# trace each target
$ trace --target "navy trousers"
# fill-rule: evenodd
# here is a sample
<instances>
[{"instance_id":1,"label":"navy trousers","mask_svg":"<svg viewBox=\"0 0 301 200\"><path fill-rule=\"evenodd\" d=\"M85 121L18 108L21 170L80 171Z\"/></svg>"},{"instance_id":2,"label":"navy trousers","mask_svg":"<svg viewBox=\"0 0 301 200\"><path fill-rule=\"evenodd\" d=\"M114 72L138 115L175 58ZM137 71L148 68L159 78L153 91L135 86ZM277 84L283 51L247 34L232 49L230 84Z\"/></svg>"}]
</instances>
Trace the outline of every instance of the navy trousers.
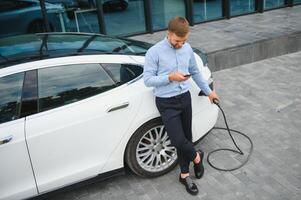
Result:
<instances>
[{"instance_id":1,"label":"navy trousers","mask_svg":"<svg viewBox=\"0 0 301 200\"><path fill-rule=\"evenodd\" d=\"M171 141L171 145L175 147L177 150L178 159L181 170L181 173L189 173L189 166L190 162L194 160L196 156L196 151L192 142L192 117L191 96L189 91L177 96L166 98L156 97L156 105L160 113L168 135Z\"/></svg>"}]
</instances>

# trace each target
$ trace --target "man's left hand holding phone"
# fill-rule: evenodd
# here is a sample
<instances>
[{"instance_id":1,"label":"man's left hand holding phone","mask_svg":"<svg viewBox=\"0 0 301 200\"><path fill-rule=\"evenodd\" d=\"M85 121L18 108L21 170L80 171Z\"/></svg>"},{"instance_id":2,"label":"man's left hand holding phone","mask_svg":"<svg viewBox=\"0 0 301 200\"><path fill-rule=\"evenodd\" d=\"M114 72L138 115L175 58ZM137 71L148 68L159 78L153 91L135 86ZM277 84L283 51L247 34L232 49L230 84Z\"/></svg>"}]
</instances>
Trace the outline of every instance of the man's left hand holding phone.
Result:
<instances>
[{"instance_id":1,"label":"man's left hand holding phone","mask_svg":"<svg viewBox=\"0 0 301 200\"><path fill-rule=\"evenodd\" d=\"M171 73L170 73L168 77L170 81L176 81L180 82L188 80L191 75L189 74L184 74L180 72L173 72Z\"/></svg>"}]
</instances>

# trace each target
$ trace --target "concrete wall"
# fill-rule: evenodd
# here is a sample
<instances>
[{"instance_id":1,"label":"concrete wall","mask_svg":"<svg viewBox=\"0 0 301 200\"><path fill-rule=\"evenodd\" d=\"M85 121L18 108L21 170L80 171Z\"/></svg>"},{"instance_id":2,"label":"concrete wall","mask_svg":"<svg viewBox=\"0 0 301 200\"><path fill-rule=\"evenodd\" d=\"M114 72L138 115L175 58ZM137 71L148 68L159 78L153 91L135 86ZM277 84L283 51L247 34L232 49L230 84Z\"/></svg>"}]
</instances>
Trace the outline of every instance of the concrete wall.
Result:
<instances>
[{"instance_id":1,"label":"concrete wall","mask_svg":"<svg viewBox=\"0 0 301 200\"><path fill-rule=\"evenodd\" d=\"M261 60L281 55L296 52L301 50L301 31L286 35L280 36L273 38L258 41L251 43L220 50L207 53L210 69L213 71L219 71L219 70L233 67L244 64L250 63Z\"/></svg>"}]
</instances>

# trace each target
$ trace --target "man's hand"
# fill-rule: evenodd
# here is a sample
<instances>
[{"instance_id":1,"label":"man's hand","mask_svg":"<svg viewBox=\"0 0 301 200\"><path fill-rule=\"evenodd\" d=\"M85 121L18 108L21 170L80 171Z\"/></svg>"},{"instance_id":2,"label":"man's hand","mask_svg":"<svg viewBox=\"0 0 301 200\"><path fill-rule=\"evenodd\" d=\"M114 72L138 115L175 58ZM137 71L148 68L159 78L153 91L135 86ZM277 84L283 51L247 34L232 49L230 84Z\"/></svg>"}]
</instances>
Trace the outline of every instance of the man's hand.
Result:
<instances>
[{"instance_id":1,"label":"man's hand","mask_svg":"<svg viewBox=\"0 0 301 200\"><path fill-rule=\"evenodd\" d=\"M183 73L179 72L172 72L174 73L170 73L168 77L170 81L176 81L180 82L185 81L188 79L189 79L189 77L185 77Z\"/></svg>"},{"instance_id":2,"label":"man's hand","mask_svg":"<svg viewBox=\"0 0 301 200\"><path fill-rule=\"evenodd\" d=\"M208 95L210 96L208 96L211 102L212 104L214 99L220 100L219 99L219 98L215 91L214 90Z\"/></svg>"}]
</instances>

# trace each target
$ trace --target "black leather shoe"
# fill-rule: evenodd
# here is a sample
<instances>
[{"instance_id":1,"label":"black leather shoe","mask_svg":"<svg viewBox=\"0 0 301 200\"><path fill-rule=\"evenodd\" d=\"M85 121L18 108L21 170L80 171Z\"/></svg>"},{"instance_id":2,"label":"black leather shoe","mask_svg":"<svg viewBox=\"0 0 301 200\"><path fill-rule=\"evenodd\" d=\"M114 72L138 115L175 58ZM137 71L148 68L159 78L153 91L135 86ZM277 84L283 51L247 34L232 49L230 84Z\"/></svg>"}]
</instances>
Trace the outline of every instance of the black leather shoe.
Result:
<instances>
[{"instance_id":1,"label":"black leather shoe","mask_svg":"<svg viewBox=\"0 0 301 200\"><path fill-rule=\"evenodd\" d=\"M179 180L183 185L185 185L187 192L193 195L197 195L198 194L198 190L197 186L192 180L189 176L185 178L181 178L181 177L180 175Z\"/></svg>"},{"instance_id":2,"label":"black leather shoe","mask_svg":"<svg viewBox=\"0 0 301 200\"><path fill-rule=\"evenodd\" d=\"M198 164L194 164L194 167L195 177L199 179L202 178L203 174L204 174L204 170L203 161L204 153L200 150L196 151L199 153L200 157L200 162Z\"/></svg>"}]
</instances>

